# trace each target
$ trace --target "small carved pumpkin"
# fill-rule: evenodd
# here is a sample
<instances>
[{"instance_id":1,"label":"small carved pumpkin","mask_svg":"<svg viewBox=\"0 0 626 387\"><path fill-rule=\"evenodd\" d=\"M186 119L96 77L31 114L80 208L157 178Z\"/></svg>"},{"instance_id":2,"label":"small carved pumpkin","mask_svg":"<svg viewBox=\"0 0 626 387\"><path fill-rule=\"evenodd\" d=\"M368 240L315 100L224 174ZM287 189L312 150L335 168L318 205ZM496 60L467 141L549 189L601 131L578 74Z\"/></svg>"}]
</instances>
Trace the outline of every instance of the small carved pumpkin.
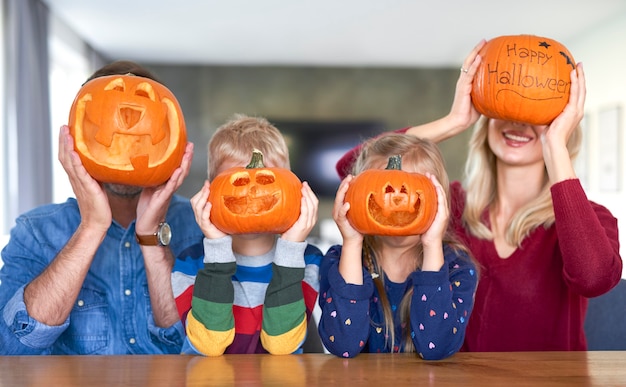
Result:
<instances>
[{"instance_id":1,"label":"small carved pumpkin","mask_svg":"<svg viewBox=\"0 0 626 387\"><path fill-rule=\"evenodd\" d=\"M112 75L95 78L84 84L76 96L71 108L69 118L70 134L74 137L75 148L87 170L94 179L104 183L113 183L140 186L155 186L166 182L176 168L180 166L187 142L185 122L179 103L171 91L161 84L152 79L130 75Z\"/></svg>"},{"instance_id":2,"label":"small carved pumpkin","mask_svg":"<svg viewBox=\"0 0 626 387\"><path fill-rule=\"evenodd\" d=\"M435 187L427 176L417 173L401 171L401 156L391 156L386 169L372 169L366 170L355 176L348 189L344 201L350 203L350 207L347 217L351 225L359 232L366 235L404 236L422 234L431 226L437 211L437 195Z\"/></svg>"},{"instance_id":3,"label":"small carved pumpkin","mask_svg":"<svg viewBox=\"0 0 626 387\"><path fill-rule=\"evenodd\" d=\"M260 151L254 150L249 164L245 167L238 167L230 168L216 176L211 183L208 200L212 205L210 218L212 223L219 229L227 234L271 233L278 234L285 232L296 222L300 214L302 193L301 192L302 184L298 177L289 169L274 167L265 167L263 163L263 156Z\"/></svg>"},{"instance_id":4,"label":"small carved pumpkin","mask_svg":"<svg viewBox=\"0 0 626 387\"><path fill-rule=\"evenodd\" d=\"M551 39L532 35L499 36L487 42L479 53L482 59L481 63L474 78L471 95L475 108L482 114L488 117L539 125L547 125L562 112L568 101L571 86L570 73L576 66L574 59L569 51L560 43Z\"/></svg>"}]
</instances>

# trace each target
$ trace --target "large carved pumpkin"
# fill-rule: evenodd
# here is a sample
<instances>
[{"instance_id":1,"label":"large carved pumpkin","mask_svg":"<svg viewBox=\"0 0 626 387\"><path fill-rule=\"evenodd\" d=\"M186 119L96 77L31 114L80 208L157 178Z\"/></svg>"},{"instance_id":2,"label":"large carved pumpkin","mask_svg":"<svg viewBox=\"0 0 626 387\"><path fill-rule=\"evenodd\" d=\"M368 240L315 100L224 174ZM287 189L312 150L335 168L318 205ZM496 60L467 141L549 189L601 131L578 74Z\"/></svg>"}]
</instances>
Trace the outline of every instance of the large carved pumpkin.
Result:
<instances>
[{"instance_id":1,"label":"large carved pumpkin","mask_svg":"<svg viewBox=\"0 0 626 387\"><path fill-rule=\"evenodd\" d=\"M178 102L172 92L163 85L151 79L128 74L98 77L84 84L76 96L71 108L69 118L70 134L74 137L75 148L87 170L93 178L101 182L143 186L153 186L161 184L168 180L174 170L180 166L187 142L184 118Z\"/></svg>"},{"instance_id":2,"label":"large carved pumpkin","mask_svg":"<svg viewBox=\"0 0 626 387\"><path fill-rule=\"evenodd\" d=\"M347 191L344 201L350 203L350 207L347 217L351 225L362 234L369 235L404 236L422 234L431 226L437 211L437 195L435 187L428 177L424 175L401 170L401 156L391 156L386 169L369 169L358 174L351 183Z\"/></svg>"},{"instance_id":3,"label":"large carved pumpkin","mask_svg":"<svg viewBox=\"0 0 626 387\"><path fill-rule=\"evenodd\" d=\"M212 205L210 218L212 223L224 233L231 234L270 233L279 234L288 230L296 221L299 217L300 213L302 193L301 192L302 184L298 177L289 169L274 167L265 167L263 163L263 156L260 151L254 150L250 163L245 167L237 167L231 168L217 175L211 183L208 200Z\"/></svg>"},{"instance_id":4,"label":"large carved pumpkin","mask_svg":"<svg viewBox=\"0 0 626 387\"><path fill-rule=\"evenodd\" d=\"M570 73L576 67L574 59L565 46L555 40L532 35L514 35L497 37L487 42L480 51L482 61L474 78L471 96L474 105L479 112L488 117L540 125L548 124L561 113L568 102L571 84Z\"/></svg>"}]
</instances>

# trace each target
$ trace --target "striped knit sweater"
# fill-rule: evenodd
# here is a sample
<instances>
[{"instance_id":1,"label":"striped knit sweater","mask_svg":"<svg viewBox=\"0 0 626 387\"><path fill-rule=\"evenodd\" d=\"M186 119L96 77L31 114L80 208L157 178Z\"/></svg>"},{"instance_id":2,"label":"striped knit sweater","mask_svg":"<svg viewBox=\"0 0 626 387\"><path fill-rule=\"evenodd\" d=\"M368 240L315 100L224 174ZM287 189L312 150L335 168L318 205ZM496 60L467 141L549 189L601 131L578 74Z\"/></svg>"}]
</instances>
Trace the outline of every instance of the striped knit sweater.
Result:
<instances>
[{"instance_id":1,"label":"striped knit sweater","mask_svg":"<svg viewBox=\"0 0 626 387\"><path fill-rule=\"evenodd\" d=\"M274 248L266 254L254 257L244 256L233 253L231 236L213 240L204 238L204 262L194 261L178 262L174 269L173 278L176 300L181 319L185 322L187 335L181 353L217 356L227 353L265 353L280 354L299 353L306 336L308 322L317 298L319 287L319 266L322 254L319 249L305 242L295 243L278 238Z\"/></svg>"}]
</instances>

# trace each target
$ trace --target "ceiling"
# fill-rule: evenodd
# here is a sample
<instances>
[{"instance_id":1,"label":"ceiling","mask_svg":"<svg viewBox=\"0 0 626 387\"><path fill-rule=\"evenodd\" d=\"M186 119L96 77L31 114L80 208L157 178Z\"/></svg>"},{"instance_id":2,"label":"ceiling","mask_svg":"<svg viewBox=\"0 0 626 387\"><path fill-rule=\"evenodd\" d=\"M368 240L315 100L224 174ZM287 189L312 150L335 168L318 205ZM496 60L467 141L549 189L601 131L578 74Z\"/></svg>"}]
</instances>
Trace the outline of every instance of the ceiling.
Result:
<instances>
[{"instance_id":1,"label":"ceiling","mask_svg":"<svg viewBox=\"0 0 626 387\"><path fill-rule=\"evenodd\" d=\"M110 59L129 59L145 63L188 64L269 65L415 67L459 66L465 56L481 38L488 39L499 35L532 34L552 38L566 45L589 30L626 11L625 0L428 0L127 0L43 0L57 16L94 48Z\"/></svg>"}]
</instances>

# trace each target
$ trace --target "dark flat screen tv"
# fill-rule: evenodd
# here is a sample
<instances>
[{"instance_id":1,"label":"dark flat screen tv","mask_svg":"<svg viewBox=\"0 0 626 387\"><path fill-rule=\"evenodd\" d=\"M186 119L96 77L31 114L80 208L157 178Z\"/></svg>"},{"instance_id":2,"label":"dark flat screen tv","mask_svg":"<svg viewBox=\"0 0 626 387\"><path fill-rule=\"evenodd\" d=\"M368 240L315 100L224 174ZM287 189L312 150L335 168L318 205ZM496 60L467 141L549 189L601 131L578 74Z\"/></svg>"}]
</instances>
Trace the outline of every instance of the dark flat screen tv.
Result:
<instances>
[{"instance_id":1,"label":"dark flat screen tv","mask_svg":"<svg viewBox=\"0 0 626 387\"><path fill-rule=\"evenodd\" d=\"M270 119L271 123L277 127L285 137L290 153L290 162L292 170L302 181L307 181L320 199L334 199L340 180L336 170L336 163L347 151L365 140L386 130L385 126L382 122L374 121L296 121L274 120Z\"/></svg>"}]
</instances>

